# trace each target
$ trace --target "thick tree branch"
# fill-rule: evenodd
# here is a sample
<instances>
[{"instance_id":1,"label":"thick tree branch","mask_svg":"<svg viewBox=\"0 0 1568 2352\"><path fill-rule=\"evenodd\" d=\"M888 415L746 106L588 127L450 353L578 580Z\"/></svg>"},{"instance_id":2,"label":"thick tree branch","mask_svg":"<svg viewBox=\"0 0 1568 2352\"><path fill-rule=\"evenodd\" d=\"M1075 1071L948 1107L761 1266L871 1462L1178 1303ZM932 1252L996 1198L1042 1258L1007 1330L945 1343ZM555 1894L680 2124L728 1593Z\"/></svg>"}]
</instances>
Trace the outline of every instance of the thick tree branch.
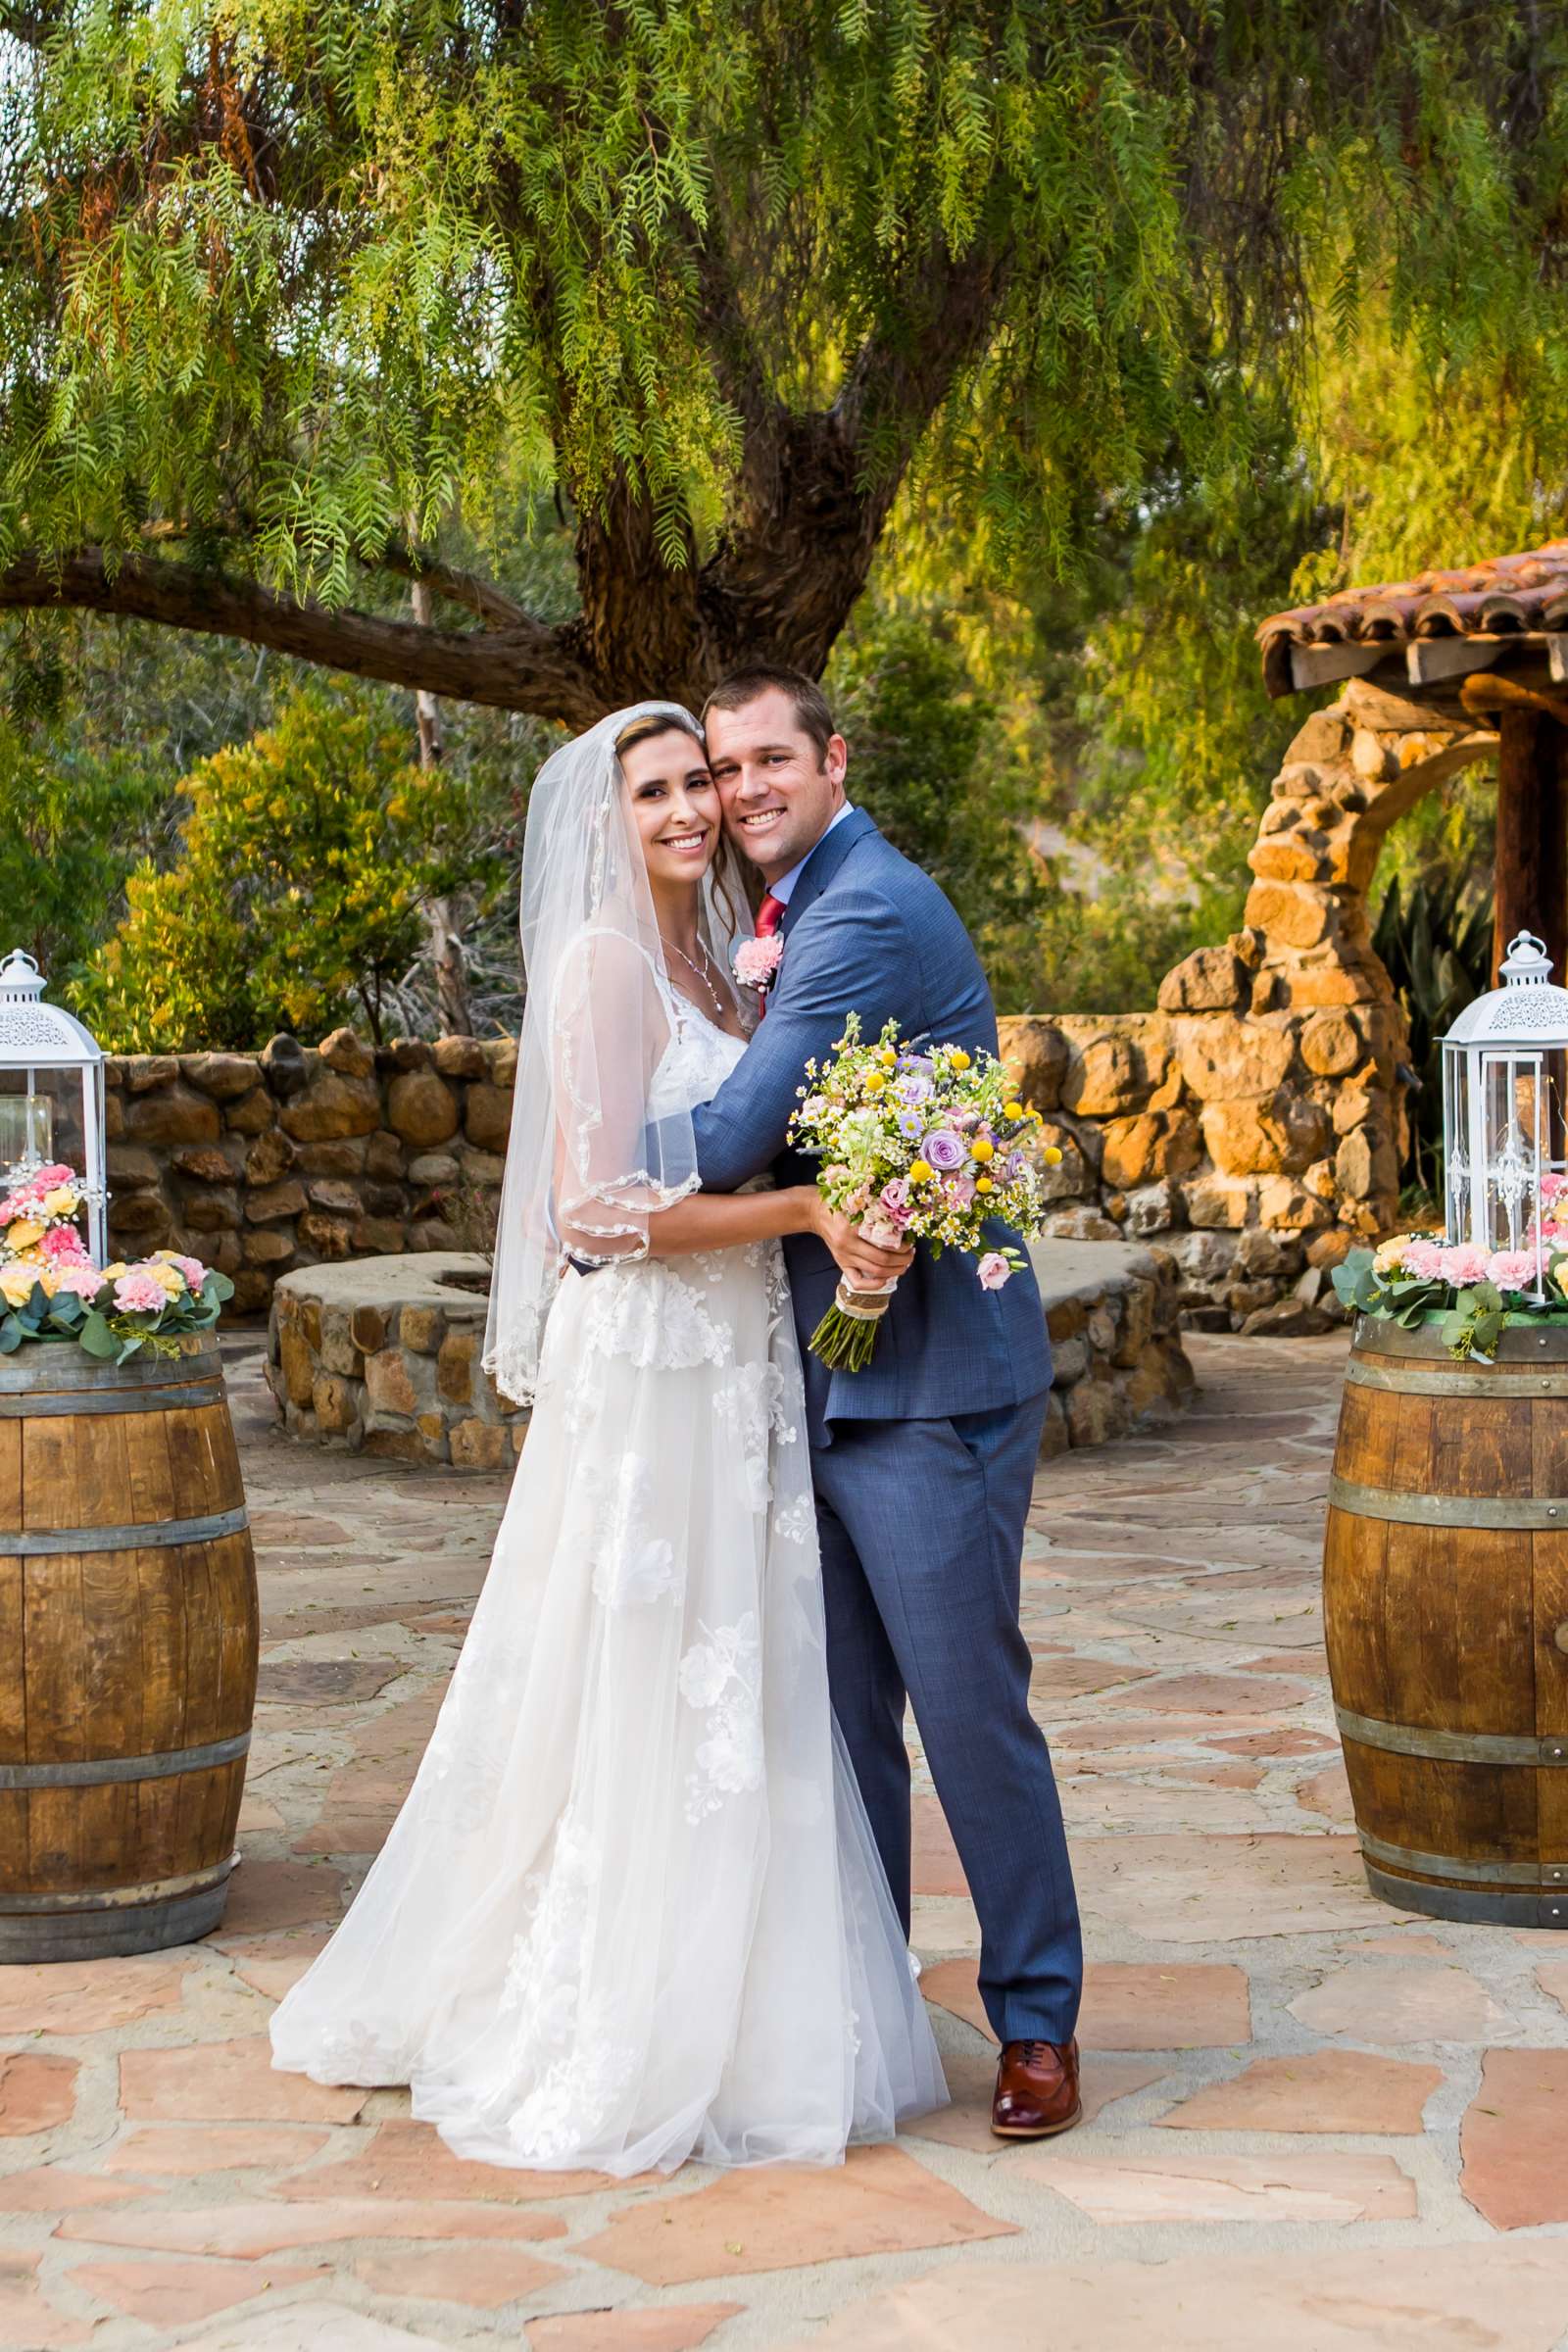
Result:
<instances>
[{"instance_id":1,"label":"thick tree branch","mask_svg":"<svg viewBox=\"0 0 1568 2352\"><path fill-rule=\"evenodd\" d=\"M538 626L524 609L490 582L474 574L447 564L427 549L393 540L376 559L364 559L369 567L388 570L476 614L494 629L525 629Z\"/></svg>"},{"instance_id":2,"label":"thick tree branch","mask_svg":"<svg viewBox=\"0 0 1568 2352\"><path fill-rule=\"evenodd\" d=\"M504 628L459 633L286 598L243 577L231 577L173 563L126 556L112 564L100 549L86 548L56 561L26 557L0 572L0 610L72 608L147 620L197 632L236 638L318 664L411 689L587 726L611 707L604 682L588 658L576 623L556 629L528 619Z\"/></svg>"}]
</instances>

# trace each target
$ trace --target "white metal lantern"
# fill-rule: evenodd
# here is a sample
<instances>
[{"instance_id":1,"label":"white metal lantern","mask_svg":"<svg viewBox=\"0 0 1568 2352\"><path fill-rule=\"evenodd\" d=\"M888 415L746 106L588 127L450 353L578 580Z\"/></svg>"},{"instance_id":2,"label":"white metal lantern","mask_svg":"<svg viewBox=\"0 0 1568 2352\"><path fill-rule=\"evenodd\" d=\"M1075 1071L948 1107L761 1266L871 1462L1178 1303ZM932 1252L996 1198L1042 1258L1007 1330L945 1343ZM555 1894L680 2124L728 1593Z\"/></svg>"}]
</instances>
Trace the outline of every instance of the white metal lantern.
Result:
<instances>
[{"instance_id":1,"label":"white metal lantern","mask_svg":"<svg viewBox=\"0 0 1568 2352\"><path fill-rule=\"evenodd\" d=\"M79 1084L80 1172L84 1180L88 1220L87 1247L96 1265L107 1260L104 1053L87 1029L66 1010L43 1001L44 982L34 958L18 949L0 966L0 1180L23 1176L66 1150L75 1165L74 1145L57 1140L57 1127L74 1128L77 1118L70 1099Z\"/></svg>"},{"instance_id":2,"label":"white metal lantern","mask_svg":"<svg viewBox=\"0 0 1568 2352\"><path fill-rule=\"evenodd\" d=\"M1488 1251L1526 1251L1534 1261L1534 1282L1518 1286L1528 1295L1544 1299L1546 1264L1556 1244L1542 1228L1568 1218L1568 990L1553 984L1544 941L1523 931L1510 944L1499 988L1477 999L1458 1017L1443 1043L1446 1238Z\"/></svg>"}]
</instances>

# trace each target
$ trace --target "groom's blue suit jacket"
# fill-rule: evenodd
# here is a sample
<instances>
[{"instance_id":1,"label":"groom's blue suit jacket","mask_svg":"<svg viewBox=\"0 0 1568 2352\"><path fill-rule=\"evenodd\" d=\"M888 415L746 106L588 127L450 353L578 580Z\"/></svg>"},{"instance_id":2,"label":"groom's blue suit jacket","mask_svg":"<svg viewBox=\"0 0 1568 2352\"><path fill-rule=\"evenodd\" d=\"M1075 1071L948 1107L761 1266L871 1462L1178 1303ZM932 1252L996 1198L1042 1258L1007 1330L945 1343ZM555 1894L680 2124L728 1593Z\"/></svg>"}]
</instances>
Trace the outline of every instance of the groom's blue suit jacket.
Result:
<instances>
[{"instance_id":1,"label":"groom's blue suit jacket","mask_svg":"<svg viewBox=\"0 0 1568 2352\"><path fill-rule=\"evenodd\" d=\"M937 884L892 847L866 812L857 809L822 838L799 876L783 919L784 952L761 1025L744 1056L712 1101L695 1113L699 1167L705 1188L728 1193L770 1167L781 1185L815 1182L816 1162L786 1150L785 1135L808 1058L827 1059L851 1010L868 1039L894 1018L905 1036L997 1052L997 1019L981 964L960 919ZM994 1410L1039 1395L1051 1385L1050 1350L1036 1279L1027 1265L997 1293L980 1289L972 1256L949 1250L938 1260L923 1247L899 1286L867 1370L832 1373L806 1352L808 1402L813 1444L830 1444L833 1420L924 1419ZM838 1270L816 1236L798 1236L784 1242L802 1348L831 1301ZM1017 1244L1018 1236L999 1221L993 1227L996 1245Z\"/></svg>"}]
</instances>

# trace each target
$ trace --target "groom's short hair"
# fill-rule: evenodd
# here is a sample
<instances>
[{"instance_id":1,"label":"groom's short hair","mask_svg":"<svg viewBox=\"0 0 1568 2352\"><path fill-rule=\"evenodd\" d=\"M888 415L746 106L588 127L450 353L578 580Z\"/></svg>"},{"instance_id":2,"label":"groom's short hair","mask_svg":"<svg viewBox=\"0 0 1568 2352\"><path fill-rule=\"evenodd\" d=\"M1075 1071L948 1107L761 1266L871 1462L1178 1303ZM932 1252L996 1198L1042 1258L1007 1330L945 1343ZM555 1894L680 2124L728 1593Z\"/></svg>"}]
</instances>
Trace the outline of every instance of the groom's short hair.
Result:
<instances>
[{"instance_id":1,"label":"groom's short hair","mask_svg":"<svg viewBox=\"0 0 1568 2352\"><path fill-rule=\"evenodd\" d=\"M730 671L709 695L702 713L705 727L709 713L714 710L731 712L742 709L771 689L779 689L791 697L798 722L815 747L819 765L825 760L829 742L837 731L832 711L819 684L805 672L785 665L758 662Z\"/></svg>"}]
</instances>

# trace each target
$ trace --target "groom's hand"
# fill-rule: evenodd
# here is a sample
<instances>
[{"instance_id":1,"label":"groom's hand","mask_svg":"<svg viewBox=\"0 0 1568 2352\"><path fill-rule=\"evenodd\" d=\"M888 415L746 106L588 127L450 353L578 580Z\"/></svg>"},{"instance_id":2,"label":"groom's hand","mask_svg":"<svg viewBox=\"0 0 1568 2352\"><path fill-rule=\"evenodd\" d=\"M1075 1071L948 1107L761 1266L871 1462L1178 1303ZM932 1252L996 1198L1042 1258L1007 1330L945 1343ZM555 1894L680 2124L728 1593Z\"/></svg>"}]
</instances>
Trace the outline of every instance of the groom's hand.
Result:
<instances>
[{"instance_id":1,"label":"groom's hand","mask_svg":"<svg viewBox=\"0 0 1568 2352\"><path fill-rule=\"evenodd\" d=\"M819 1199L815 1229L848 1281L857 1289L879 1290L890 1288L911 1265L914 1253L910 1247L883 1248L865 1238L850 1219Z\"/></svg>"}]
</instances>

